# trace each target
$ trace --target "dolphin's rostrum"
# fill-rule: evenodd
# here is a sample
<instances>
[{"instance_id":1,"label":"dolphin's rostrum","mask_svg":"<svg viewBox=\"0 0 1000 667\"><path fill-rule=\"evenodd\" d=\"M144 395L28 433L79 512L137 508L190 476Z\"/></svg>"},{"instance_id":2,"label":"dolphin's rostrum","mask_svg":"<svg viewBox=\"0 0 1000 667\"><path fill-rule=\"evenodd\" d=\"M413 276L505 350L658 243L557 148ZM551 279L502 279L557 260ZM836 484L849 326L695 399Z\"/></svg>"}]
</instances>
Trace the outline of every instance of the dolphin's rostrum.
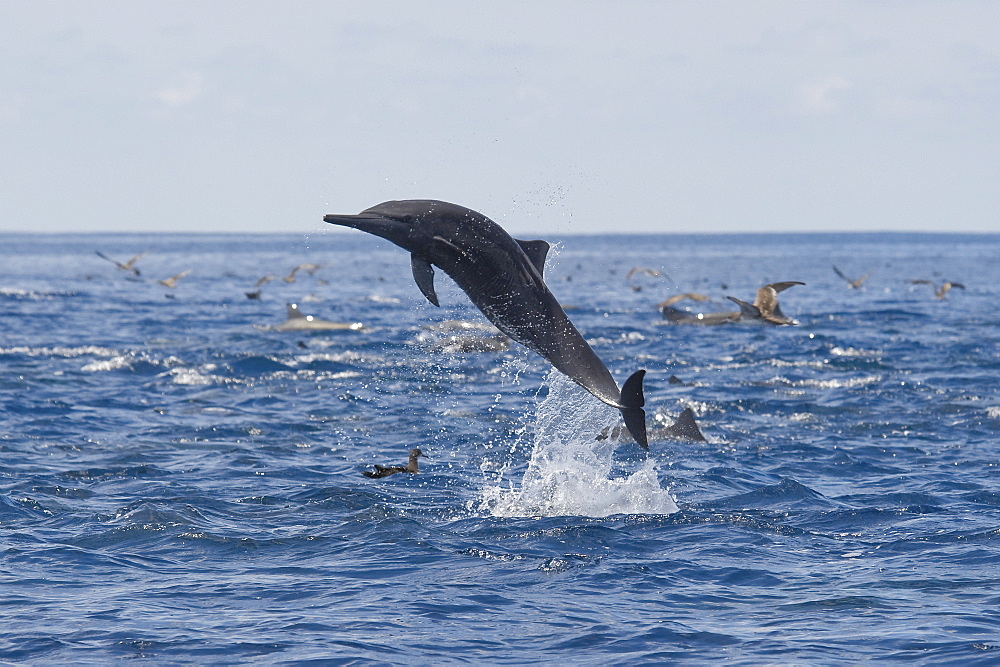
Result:
<instances>
[{"instance_id":1,"label":"dolphin's rostrum","mask_svg":"<svg viewBox=\"0 0 1000 667\"><path fill-rule=\"evenodd\" d=\"M543 281L543 268L549 245L544 241L522 241L514 239L498 225L482 214L458 205L436 200L385 201L356 215L325 215L325 222L358 229L384 238L410 252L413 275L419 289L432 304L439 305L433 283L435 265L451 277L479 309L500 331L541 355L557 369L605 403L620 410L630 433L639 444L647 448L642 381L645 371L640 369L627 379L621 391L606 367L572 323Z\"/></svg>"}]
</instances>

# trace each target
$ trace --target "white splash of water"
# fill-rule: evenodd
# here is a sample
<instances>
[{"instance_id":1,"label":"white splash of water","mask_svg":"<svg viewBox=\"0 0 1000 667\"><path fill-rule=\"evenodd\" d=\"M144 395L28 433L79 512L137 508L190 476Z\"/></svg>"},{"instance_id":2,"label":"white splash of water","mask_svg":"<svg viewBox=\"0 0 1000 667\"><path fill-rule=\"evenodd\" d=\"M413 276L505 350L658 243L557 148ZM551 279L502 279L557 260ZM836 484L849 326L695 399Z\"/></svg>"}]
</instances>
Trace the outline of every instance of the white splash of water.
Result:
<instances>
[{"instance_id":1,"label":"white splash of water","mask_svg":"<svg viewBox=\"0 0 1000 667\"><path fill-rule=\"evenodd\" d=\"M667 490L661 488L653 459L647 458L634 473L612 478L613 456L616 444L613 439L596 440L596 436L606 427L612 428L619 423L619 412L604 404L554 369L547 377L548 396L537 406L533 431L534 444L528 466L519 488L488 485L484 490L480 506L495 516L563 516L568 515L602 517L617 514L671 514L679 509Z\"/></svg>"},{"instance_id":2,"label":"white splash of water","mask_svg":"<svg viewBox=\"0 0 1000 667\"><path fill-rule=\"evenodd\" d=\"M116 370L130 368L135 360L134 357L128 355L116 356L106 360L94 361L82 366L81 371L86 372L103 372Z\"/></svg>"}]
</instances>

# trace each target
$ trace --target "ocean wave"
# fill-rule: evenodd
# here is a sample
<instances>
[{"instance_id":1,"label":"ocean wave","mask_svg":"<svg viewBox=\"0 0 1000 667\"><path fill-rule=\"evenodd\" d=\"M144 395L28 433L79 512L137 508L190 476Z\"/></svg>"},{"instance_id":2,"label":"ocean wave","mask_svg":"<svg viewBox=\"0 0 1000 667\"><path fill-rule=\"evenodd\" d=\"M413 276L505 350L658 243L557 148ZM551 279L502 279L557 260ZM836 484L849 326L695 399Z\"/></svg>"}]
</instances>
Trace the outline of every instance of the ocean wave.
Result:
<instances>
[{"instance_id":1,"label":"ocean wave","mask_svg":"<svg viewBox=\"0 0 1000 667\"><path fill-rule=\"evenodd\" d=\"M82 293L76 291L58 290L48 290L44 291L5 287L0 286L0 297L5 297L15 299L38 300L46 300L58 297L73 297L78 296Z\"/></svg>"},{"instance_id":2,"label":"ocean wave","mask_svg":"<svg viewBox=\"0 0 1000 667\"><path fill-rule=\"evenodd\" d=\"M753 383L761 386L828 389L851 388L863 387L880 384L883 380L881 376L872 376L845 378L834 378L824 379L816 378L792 379L782 376L776 376L767 380Z\"/></svg>"},{"instance_id":3,"label":"ocean wave","mask_svg":"<svg viewBox=\"0 0 1000 667\"><path fill-rule=\"evenodd\" d=\"M83 356L103 356L107 357L121 355L119 351L99 346L86 345L74 347L40 347L22 346L0 347L0 355L21 355L31 357L49 357L72 358Z\"/></svg>"},{"instance_id":4,"label":"ocean wave","mask_svg":"<svg viewBox=\"0 0 1000 667\"><path fill-rule=\"evenodd\" d=\"M570 239L559 266L547 268L568 301L588 305L569 314L617 379L646 367L647 427L657 430L690 406L709 442L652 441L648 452L630 440L596 441L601 429L619 425L621 414L556 373L539 355L516 343L503 354L441 355L413 343L436 319L482 321L457 287L438 275L444 308L427 306L411 283L406 252L374 248L359 234L318 236L305 248L301 236L104 236L99 244L123 258L152 247L145 268L197 265L201 277L168 301L153 280L130 282L108 264L106 279L87 282L85 298L48 302L9 294L0 337L0 520L5 598L0 650L8 661L29 664L133 661L173 664L197 662L513 662L707 663L867 663L895 659L928 663L997 662L991 611L1000 543L1000 494L995 483L1000 353L988 294L998 255L995 237L864 236L669 237ZM609 272L636 265L662 267L715 297L786 276L809 284L787 304L806 323L798 327L658 328L650 290L634 294ZM253 329L270 305L241 295L262 273L283 274L306 259L327 264L331 285L307 284L326 303L350 302L352 317L380 324L362 336L277 336ZM43 288L0 261L0 283L41 292L78 289L94 258L96 236L18 240L49 260ZM975 266L977 279L943 299L905 288L905 280L929 268L952 277ZM821 258L845 255L878 269L862 291L844 289ZM370 464L401 464L414 446L427 453L418 473L369 480L360 473ZM391 265L399 297L365 300L381 267ZM292 297L306 292L282 282L265 287Z\"/></svg>"}]
</instances>

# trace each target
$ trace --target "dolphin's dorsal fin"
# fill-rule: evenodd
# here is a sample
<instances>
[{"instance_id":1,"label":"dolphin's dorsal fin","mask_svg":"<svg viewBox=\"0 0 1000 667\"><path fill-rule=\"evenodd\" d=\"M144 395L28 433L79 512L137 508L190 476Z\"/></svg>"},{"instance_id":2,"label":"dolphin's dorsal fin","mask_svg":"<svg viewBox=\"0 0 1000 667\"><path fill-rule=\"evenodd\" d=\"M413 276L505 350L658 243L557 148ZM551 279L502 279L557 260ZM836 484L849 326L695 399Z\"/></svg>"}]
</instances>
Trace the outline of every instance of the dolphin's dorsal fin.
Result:
<instances>
[{"instance_id":1,"label":"dolphin's dorsal fin","mask_svg":"<svg viewBox=\"0 0 1000 667\"><path fill-rule=\"evenodd\" d=\"M752 319L761 319L761 311L754 305L741 300L735 297L727 296L726 298L739 305L741 312L741 317L748 317Z\"/></svg>"},{"instance_id":2,"label":"dolphin's dorsal fin","mask_svg":"<svg viewBox=\"0 0 1000 667\"><path fill-rule=\"evenodd\" d=\"M547 242L540 240L526 241L515 239L518 244L538 271L540 276L544 276L544 267L548 251L550 246Z\"/></svg>"},{"instance_id":3,"label":"dolphin's dorsal fin","mask_svg":"<svg viewBox=\"0 0 1000 667\"><path fill-rule=\"evenodd\" d=\"M688 440L702 442L707 441L697 425L692 408L689 407L684 409L678 417L674 424L667 428L666 431L671 437Z\"/></svg>"},{"instance_id":4,"label":"dolphin's dorsal fin","mask_svg":"<svg viewBox=\"0 0 1000 667\"><path fill-rule=\"evenodd\" d=\"M291 303L286 305L287 318L290 320L293 319L300 319L305 318L305 315L299 310L298 305L294 303Z\"/></svg>"},{"instance_id":5,"label":"dolphin's dorsal fin","mask_svg":"<svg viewBox=\"0 0 1000 667\"><path fill-rule=\"evenodd\" d=\"M411 266L414 279L419 289L429 302L436 306L440 306L438 300L434 287L434 271L432 266L429 261L415 254L411 254Z\"/></svg>"}]
</instances>

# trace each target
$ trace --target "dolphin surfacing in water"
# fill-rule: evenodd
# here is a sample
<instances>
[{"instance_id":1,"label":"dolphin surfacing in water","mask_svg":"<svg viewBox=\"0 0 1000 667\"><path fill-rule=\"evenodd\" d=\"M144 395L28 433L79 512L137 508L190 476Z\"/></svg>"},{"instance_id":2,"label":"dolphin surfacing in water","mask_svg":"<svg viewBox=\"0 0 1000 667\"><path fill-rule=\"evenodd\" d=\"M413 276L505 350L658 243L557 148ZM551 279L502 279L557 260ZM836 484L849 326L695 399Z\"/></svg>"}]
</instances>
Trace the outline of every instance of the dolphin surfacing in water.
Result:
<instances>
[{"instance_id":1,"label":"dolphin surfacing in water","mask_svg":"<svg viewBox=\"0 0 1000 667\"><path fill-rule=\"evenodd\" d=\"M434 265L452 278L490 322L506 335L538 353L557 369L603 402L620 410L630 434L643 447L648 450L642 384L645 370L639 370L627 379L621 390L606 367L568 318L563 309L544 283L542 275L549 244L543 241L522 241L514 239L496 223L480 213L455 204L433 200L387 201L355 215L326 214L324 222L358 229L386 239L410 252L413 276L419 289L432 304L439 305L434 286Z\"/></svg>"},{"instance_id":2,"label":"dolphin surfacing in water","mask_svg":"<svg viewBox=\"0 0 1000 667\"><path fill-rule=\"evenodd\" d=\"M335 322L321 319L302 313L297 304L291 303L286 305L287 319L283 322L271 328L276 331L297 331L344 330L359 331L365 329L362 323Z\"/></svg>"}]
</instances>

